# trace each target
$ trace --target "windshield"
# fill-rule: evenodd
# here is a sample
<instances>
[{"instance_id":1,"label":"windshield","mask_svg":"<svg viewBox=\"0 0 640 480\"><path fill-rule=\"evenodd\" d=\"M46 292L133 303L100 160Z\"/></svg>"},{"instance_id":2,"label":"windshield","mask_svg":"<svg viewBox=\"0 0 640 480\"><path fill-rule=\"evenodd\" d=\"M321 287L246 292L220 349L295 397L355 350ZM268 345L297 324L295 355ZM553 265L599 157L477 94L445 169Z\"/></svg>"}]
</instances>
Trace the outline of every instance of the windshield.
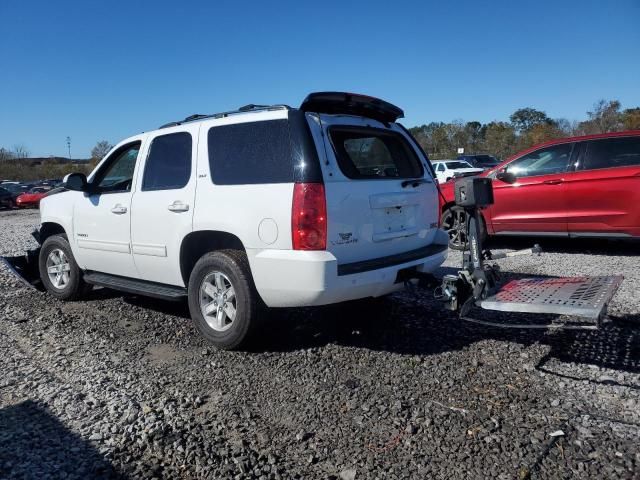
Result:
<instances>
[{"instance_id":1,"label":"windshield","mask_svg":"<svg viewBox=\"0 0 640 480\"><path fill-rule=\"evenodd\" d=\"M465 161L455 161L453 162L447 162L446 164L447 168L452 170L456 169L467 168L473 168L473 166L467 162Z\"/></svg>"}]
</instances>

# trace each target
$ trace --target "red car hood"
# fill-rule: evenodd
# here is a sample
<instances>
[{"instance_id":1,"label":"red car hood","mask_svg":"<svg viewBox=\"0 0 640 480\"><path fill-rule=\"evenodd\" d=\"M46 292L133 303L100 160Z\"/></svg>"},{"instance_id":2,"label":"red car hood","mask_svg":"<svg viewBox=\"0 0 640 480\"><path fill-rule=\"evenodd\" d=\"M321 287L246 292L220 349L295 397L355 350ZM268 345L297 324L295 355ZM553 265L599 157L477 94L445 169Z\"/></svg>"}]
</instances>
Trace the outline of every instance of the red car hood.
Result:
<instances>
[{"instance_id":1,"label":"red car hood","mask_svg":"<svg viewBox=\"0 0 640 480\"><path fill-rule=\"evenodd\" d=\"M35 202L40 200L47 194L45 193L34 193L32 194L26 193L19 195L16 200L19 202Z\"/></svg>"}]
</instances>

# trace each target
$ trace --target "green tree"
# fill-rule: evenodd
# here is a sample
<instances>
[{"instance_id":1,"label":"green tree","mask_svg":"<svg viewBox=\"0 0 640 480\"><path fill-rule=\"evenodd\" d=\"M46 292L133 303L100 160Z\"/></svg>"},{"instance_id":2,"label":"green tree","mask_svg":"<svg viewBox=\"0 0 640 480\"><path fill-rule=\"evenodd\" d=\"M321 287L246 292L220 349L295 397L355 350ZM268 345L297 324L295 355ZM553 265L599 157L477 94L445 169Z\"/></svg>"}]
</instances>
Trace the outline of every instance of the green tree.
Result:
<instances>
[{"instance_id":1,"label":"green tree","mask_svg":"<svg viewBox=\"0 0 640 480\"><path fill-rule=\"evenodd\" d=\"M517 150L516 143L516 132L513 126L506 122L493 121L487 124L485 134L485 151L495 155L503 159L513 154Z\"/></svg>"},{"instance_id":2,"label":"green tree","mask_svg":"<svg viewBox=\"0 0 640 480\"><path fill-rule=\"evenodd\" d=\"M607 101L603 99L595 103L592 111L587 112L589 120L580 123L579 126L580 133L585 134L590 134L605 133L619 131L622 127L622 116L620 112L621 103L617 100Z\"/></svg>"},{"instance_id":3,"label":"green tree","mask_svg":"<svg viewBox=\"0 0 640 480\"><path fill-rule=\"evenodd\" d=\"M514 128L520 133L526 132L536 125L545 124L552 124L553 122L547 115L545 112L537 110L533 108L522 108L517 110L510 116L510 120Z\"/></svg>"},{"instance_id":4,"label":"green tree","mask_svg":"<svg viewBox=\"0 0 640 480\"><path fill-rule=\"evenodd\" d=\"M623 126L624 130L640 130L640 106L639 107L626 109L622 112L621 119Z\"/></svg>"}]
</instances>

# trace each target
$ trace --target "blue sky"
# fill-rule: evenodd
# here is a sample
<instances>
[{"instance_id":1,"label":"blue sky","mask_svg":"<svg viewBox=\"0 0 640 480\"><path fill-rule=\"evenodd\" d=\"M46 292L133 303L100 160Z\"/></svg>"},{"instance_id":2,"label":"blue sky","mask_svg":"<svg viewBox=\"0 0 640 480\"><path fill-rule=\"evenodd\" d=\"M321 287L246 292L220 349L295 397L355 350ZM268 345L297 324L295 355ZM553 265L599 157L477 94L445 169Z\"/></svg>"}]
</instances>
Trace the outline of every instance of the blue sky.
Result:
<instances>
[{"instance_id":1,"label":"blue sky","mask_svg":"<svg viewBox=\"0 0 640 480\"><path fill-rule=\"evenodd\" d=\"M123 138L194 113L208 113L230 109L249 103L286 103L296 107L309 91L338 90L361 92L386 99L405 109L407 127L432 121L507 119L516 108L531 106L545 111L552 117L582 119L598 98L619 99L625 107L640 106L640 0L598 1L583 0L491 1L275 1L66 1L0 0L0 60L0 146L26 145L33 155L66 155L65 137L72 137L72 157L87 157L94 144L102 138L114 143Z\"/></svg>"}]
</instances>

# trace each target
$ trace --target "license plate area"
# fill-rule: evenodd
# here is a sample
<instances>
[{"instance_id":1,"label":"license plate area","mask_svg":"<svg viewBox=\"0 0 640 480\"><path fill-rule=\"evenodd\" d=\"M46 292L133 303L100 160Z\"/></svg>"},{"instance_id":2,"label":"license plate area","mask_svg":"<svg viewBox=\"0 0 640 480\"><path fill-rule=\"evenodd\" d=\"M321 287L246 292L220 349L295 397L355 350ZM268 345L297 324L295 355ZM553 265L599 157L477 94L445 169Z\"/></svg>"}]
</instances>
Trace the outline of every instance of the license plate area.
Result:
<instances>
[{"instance_id":1,"label":"license plate area","mask_svg":"<svg viewBox=\"0 0 640 480\"><path fill-rule=\"evenodd\" d=\"M405 205L403 206L380 208L373 210L373 221L374 229L372 239L375 242L406 236L411 236L417 233L416 213L417 205Z\"/></svg>"}]
</instances>

